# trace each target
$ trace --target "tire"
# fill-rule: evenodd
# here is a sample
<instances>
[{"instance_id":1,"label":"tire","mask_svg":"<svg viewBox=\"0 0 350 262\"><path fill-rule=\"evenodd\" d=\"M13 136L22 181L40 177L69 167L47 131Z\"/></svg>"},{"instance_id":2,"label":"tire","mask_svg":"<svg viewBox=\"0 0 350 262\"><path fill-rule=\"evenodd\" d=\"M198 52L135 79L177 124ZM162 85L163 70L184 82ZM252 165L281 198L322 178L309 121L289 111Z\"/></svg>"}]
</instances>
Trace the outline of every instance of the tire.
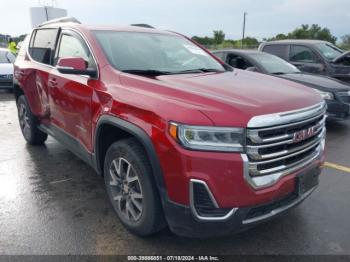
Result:
<instances>
[{"instance_id":1,"label":"tire","mask_svg":"<svg viewBox=\"0 0 350 262\"><path fill-rule=\"evenodd\" d=\"M151 167L146 154L143 148L136 139L131 138L115 142L109 148L106 154L104 165L104 179L108 195L114 210L122 223L129 231L139 236L147 236L153 234L162 229L166 225L157 188L154 181Z\"/></svg>"},{"instance_id":2,"label":"tire","mask_svg":"<svg viewBox=\"0 0 350 262\"><path fill-rule=\"evenodd\" d=\"M34 145L42 145L46 140L48 136L47 134L43 132L38 129L39 122L37 118L33 115L31 111L27 101L24 95L21 95L17 100L17 105L19 122L22 133L25 139L29 144Z\"/></svg>"}]
</instances>

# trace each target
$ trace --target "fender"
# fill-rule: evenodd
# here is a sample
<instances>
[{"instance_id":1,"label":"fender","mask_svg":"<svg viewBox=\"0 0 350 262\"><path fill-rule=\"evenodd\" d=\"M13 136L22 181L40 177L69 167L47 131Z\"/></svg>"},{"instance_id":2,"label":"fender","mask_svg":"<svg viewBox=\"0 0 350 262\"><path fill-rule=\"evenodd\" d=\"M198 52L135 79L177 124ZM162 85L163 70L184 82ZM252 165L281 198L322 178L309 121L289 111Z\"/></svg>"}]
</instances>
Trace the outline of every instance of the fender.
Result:
<instances>
[{"instance_id":1,"label":"fender","mask_svg":"<svg viewBox=\"0 0 350 262\"><path fill-rule=\"evenodd\" d=\"M100 163L99 152L99 138L101 130L101 126L104 124L109 124L114 126L130 134L136 138L143 146L145 150L150 161L153 173L154 178L161 197L162 202L168 198L164 180L159 160L152 142L150 138L144 130L137 126L129 122L119 118L115 116L107 115L102 115L99 119L96 126L95 139L95 147L93 159L94 165L96 170L98 174L102 175L102 171L103 163Z\"/></svg>"}]
</instances>

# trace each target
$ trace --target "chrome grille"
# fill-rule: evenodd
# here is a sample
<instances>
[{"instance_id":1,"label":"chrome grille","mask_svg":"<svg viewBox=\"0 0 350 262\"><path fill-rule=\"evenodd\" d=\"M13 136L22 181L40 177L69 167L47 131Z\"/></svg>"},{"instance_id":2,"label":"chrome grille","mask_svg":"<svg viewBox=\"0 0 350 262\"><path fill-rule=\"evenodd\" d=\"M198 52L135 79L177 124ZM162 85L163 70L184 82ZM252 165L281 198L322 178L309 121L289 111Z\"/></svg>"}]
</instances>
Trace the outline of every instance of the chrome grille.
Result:
<instances>
[{"instance_id":1,"label":"chrome grille","mask_svg":"<svg viewBox=\"0 0 350 262\"><path fill-rule=\"evenodd\" d=\"M282 113L277 118L275 114L272 118L278 125L266 126L261 126L261 120L258 121L259 127L248 127L247 132L247 147L248 167L249 177L262 177L270 175L276 175L279 177L289 174L302 168L311 163L314 159L320 155L320 151L323 150L322 145L326 133L325 124L326 117L325 115L326 105L323 103L319 105L311 107L308 115L308 110L301 110L293 115L293 112ZM288 116L289 122L283 122L283 115Z\"/></svg>"}]
</instances>

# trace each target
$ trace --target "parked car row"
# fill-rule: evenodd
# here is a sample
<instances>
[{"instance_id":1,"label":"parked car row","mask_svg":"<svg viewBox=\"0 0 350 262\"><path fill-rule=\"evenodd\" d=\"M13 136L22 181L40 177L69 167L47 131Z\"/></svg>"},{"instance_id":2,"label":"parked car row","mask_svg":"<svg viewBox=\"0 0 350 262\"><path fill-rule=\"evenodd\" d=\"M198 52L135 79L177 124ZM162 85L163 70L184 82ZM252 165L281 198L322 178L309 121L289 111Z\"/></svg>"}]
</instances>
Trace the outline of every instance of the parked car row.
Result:
<instances>
[{"instance_id":1,"label":"parked car row","mask_svg":"<svg viewBox=\"0 0 350 262\"><path fill-rule=\"evenodd\" d=\"M44 144L49 134L61 142L103 176L111 204L122 224L133 233L143 236L152 234L166 226L179 235L201 237L223 235L240 231L268 220L299 204L316 189L324 160L326 105L323 98L307 87L283 78L234 69L194 42L180 34L138 26L116 27L86 26L73 19L66 18L43 24L34 29L24 42L15 63L14 92L17 104L20 127L24 137L29 144Z\"/></svg>"},{"instance_id":2,"label":"parked car row","mask_svg":"<svg viewBox=\"0 0 350 262\"><path fill-rule=\"evenodd\" d=\"M350 53L340 49L328 42L316 40L283 40L281 41L275 41L263 43L259 47L259 51L270 53L276 55L298 67L301 71L321 75L325 75L345 81L350 82Z\"/></svg>"},{"instance_id":3,"label":"parked car row","mask_svg":"<svg viewBox=\"0 0 350 262\"><path fill-rule=\"evenodd\" d=\"M327 112L329 119L338 120L344 120L349 118L350 114L350 87L348 83L326 76L302 72L295 66L276 56L266 53L253 50L221 50L212 52L218 57L234 68L257 72L270 75L299 83L309 87L313 89L323 97L327 103Z\"/></svg>"},{"instance_id":4,"label":"parked car row","mask_svg":"<svg viewBox=\"0 0 350 262\"><path fill-rule=\"evenodd\" d=\"M0 91L1 89L12 90L13 88L13 64L15 60L16 57L10 52L5 48L0 48Z\"/></svg>"}]
</instances>

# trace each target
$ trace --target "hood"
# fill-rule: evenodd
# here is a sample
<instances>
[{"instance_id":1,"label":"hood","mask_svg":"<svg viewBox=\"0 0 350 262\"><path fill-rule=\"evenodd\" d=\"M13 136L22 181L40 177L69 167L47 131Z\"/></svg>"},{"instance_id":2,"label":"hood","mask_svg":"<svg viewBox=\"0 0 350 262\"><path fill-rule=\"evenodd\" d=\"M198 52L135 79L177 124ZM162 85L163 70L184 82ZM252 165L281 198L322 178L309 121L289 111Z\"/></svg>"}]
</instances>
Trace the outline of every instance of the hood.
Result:
<instances>
[{"instance_id":1,"label":"hood","mask_svg":"<svg viewBox=\"0 0 350 262\"><path fill-rule=\"evenodd\" d=\"M14 68L13 69L13 64L7 63L0 63L0 75L8 75L13 74Z\"/></svg>"},{"instance_id":2,"label":"hood","mask_svg":"<svg viewBox=\"0 0 350 262\"><path fill-rule=\"evenodd\" d=\"M349 91L350 90L350 86L346 83L326 76L315 75L309 74L305 74L299 73L301 74L289 74L279 75L279 77L293 81L322 91L333 92L345 91Z\"/></svg>"},{"instance_id":3,"label":"hood","mask_svg":"<svg viewBox=\"0 0 350 262\"><path fill-rule=\"evenodd\" d=\"M236 70L233 72L195 74L188 75L167 75L150 78L134 76L121 75L122 85L138 87L147 83L147 92L156 93L158 97L163 97L161 101L167 101L167 105L173 103L173 111L180 111L185 107L199 110L210 119L215 125L230 126L234 125L239 126L245 126L250 119L254 116L294 110L314 105L322 101L322 98L313 90L293 82L266 75L240 70ZM149 105L153 102L149 100Z\"/></svg>"},{"instance_id":4,"label":"hood","mask_svg":"<svg viewBox=\"0 0 350 262\"><path fill-rule=\"evenodd\" d=\"M346 51L348 52L345 52L339 56L333 59L332 62L335 63L336 63L343 58L349 55L350 55L350 51Z\"/></svg>"}]
</instances>

